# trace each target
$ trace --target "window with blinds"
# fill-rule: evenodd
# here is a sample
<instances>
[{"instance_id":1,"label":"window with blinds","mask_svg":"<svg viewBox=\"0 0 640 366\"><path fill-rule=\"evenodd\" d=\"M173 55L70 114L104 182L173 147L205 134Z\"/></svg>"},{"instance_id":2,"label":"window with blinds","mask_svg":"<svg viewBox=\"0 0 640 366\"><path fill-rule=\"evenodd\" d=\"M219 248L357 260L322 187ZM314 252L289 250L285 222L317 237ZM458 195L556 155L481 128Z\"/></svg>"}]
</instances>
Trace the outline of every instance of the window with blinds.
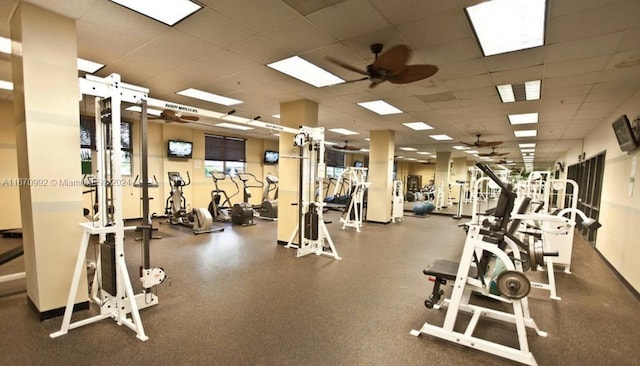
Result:
<instances>
[{"instance_id":1,"label":"window with blinds","mask_svg":"<svg viewBox=\"0 0 640 366\"><path fill-rule=\"evenodd\" d=\"M234 175L239 172L243 172L245 168L246 158L246 140L242 138L213 135L205 135L205 176L209 176L213 172L223 172L230 175Z\"/></svg>"}]
</instances>

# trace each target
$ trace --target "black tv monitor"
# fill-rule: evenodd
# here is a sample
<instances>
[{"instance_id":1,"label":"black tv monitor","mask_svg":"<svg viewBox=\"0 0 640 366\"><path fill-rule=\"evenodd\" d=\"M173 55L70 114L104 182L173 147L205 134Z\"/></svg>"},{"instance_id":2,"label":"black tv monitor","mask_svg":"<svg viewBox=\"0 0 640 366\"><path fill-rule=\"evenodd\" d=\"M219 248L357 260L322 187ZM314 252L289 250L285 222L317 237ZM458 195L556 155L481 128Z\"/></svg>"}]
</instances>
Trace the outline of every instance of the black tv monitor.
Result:
<instances>
[{"instance_id":1,"label":"black tv monitor","mask_svg":"<svg viewBox=\"0 0 640 366\"><path fill-rule=\"evenodd\" d=\"M629 152L637 148L639 144L636 136L626 115L621 115L617 120L612 123L612 126L618 142L620 149L625 152Z\"/></svg>"},{"instance_id":2,"label":"black tv monitor","mask_svg":"<svg viewBox=\"0 0 640 366\"><path fill-rule=\"evenodd\" d=\"M359 168L364 167L364 163L365 162L357 160L359 161L354 161L354 167Z\"/></svg>"},{"instance_id":3,"label":"black tv monitor","mask_svg":"<svg viewBox=\"0 0 640 366\"><path fill-rule=\"evenodd\" d=\"M263 163L266 164L277 164L279 160L279 152L275 151L267 150L264 152L264 156Z\"/></svg>"},{"instance_id":4,"label":"black tv monitor","mask_svg":"<svg viewBox=\"0 0 640 366\"><path fill-rule=\"evenodd\" d=\"M192 158L193 145L192 142L183 141L175 140L168 140L168 147L167 154L169 158Z\"/></svg>"}]
</instances>

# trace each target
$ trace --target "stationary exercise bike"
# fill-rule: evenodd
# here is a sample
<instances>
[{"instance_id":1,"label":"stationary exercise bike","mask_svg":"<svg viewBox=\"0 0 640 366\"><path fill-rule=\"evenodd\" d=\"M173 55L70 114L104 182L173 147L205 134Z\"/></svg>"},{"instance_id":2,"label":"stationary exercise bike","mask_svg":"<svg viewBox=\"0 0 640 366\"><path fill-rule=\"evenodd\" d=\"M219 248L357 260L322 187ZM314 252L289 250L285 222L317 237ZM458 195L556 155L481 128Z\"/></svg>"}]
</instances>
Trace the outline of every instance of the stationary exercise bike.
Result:
<instances>
[{"instance_id":1,"label":"stationary exercise bike","mask_svg":"<svg viewBox=\"0 0 640 366\"><path fill-rule=\"evenodd\" d=\"M165 213L168 217L171 224L185 226L193 229L194 234L223 231L225 228L213 228L213 218L207 209L203 208L199 208L188 211L186 205L186 199L183 193L183 188L191 184L189 173L187 171L187 182L182 178L179 172L168 172L169 183L171 188L169 196L166 201Z\"/></svg>"}]
</instances>

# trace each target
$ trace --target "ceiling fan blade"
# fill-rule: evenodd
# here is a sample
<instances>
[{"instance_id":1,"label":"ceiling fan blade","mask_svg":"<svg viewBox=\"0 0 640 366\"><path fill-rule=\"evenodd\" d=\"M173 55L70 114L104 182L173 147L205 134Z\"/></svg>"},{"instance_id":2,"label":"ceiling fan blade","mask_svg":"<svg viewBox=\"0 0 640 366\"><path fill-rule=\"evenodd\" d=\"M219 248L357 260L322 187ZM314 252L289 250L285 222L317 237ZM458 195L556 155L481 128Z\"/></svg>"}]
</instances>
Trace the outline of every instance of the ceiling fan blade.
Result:
<instances>
[{"instance_id":1,"label":"ceiling fan blade","mask_svg":"<svg viewBox=\"0 0 640 366\"><path fill-rule=\"evenodd\" d=\"M395 75L390 76L388 79L391 83L398 84L408 83L417 81L428 78L438 72L438 67L434 65L407 65L401 72Z\"/></svg>"},{"instance_id":2,"label":"ceiling fan blade","mask_svg":"<svg viewBox=\"0 0 640 366\"><path fill-rule=\"evenodd\" d=\"M374 88L379 84L383 82L385 80L380 80L382 81L375 81L371 82L371 85L370 83L369 88Z\"/></svg>"},{"instance_id":3,"label":"ceiling fan blade","mask_svg":"<svg viewBox=\"0 0 640 366\"><path fill-rule=\"evenodd\" d=\"M337 65L354 72L359 73L363 75L368 75L368 73L367 72L348 64L329 56L327 56L326 59L331 62L336 64Z\"/></svg>"},{"instance_id":4,"label":"ceiling fan blade","mask_svg":"<svg viewBox=\"0 0 640 366\"><path fill-rule=\"evenodd\" d=\"M186 115L182 115L180 118L180 119L188 121L198 121L199 119L199 117L197 116Z\"/></svg>"},{"instance_id":5,"label":"ceiling fan blade","mask_svg":"<svg viewBox=\"0 0 640 366\"><path fill-rule=\"evenodd\" d=\"M397 45L379 55L372 65L372 68L376 70L385 70L389 74L396 75L400 73L406 66L406 62L408 61L409 55L410 50L408 46L404 45Z\"/></svg>"}]
</instances>

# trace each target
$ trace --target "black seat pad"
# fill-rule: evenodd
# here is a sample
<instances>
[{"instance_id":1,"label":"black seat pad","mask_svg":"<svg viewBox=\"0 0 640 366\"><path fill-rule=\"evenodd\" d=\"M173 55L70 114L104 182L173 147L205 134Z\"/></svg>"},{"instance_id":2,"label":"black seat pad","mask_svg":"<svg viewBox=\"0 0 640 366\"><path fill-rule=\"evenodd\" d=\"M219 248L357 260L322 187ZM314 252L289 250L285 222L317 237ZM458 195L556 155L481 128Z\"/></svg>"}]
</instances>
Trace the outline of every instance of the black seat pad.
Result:
<instances>
[{"instance_id":1,"label":"black seat pad","mask_svg":"<svg viewBox=\"0 0 640 366\"><path fill-rule=\"evenodd\" d=\"M426 275L438 277L447 280L455 280L459 267L459 263L444 259L438 259L431 264L422 272ZM469 270L468 276L473 278L477 277L477 271L475 267L470 267Z\"/></svg>"}]
</instances>

